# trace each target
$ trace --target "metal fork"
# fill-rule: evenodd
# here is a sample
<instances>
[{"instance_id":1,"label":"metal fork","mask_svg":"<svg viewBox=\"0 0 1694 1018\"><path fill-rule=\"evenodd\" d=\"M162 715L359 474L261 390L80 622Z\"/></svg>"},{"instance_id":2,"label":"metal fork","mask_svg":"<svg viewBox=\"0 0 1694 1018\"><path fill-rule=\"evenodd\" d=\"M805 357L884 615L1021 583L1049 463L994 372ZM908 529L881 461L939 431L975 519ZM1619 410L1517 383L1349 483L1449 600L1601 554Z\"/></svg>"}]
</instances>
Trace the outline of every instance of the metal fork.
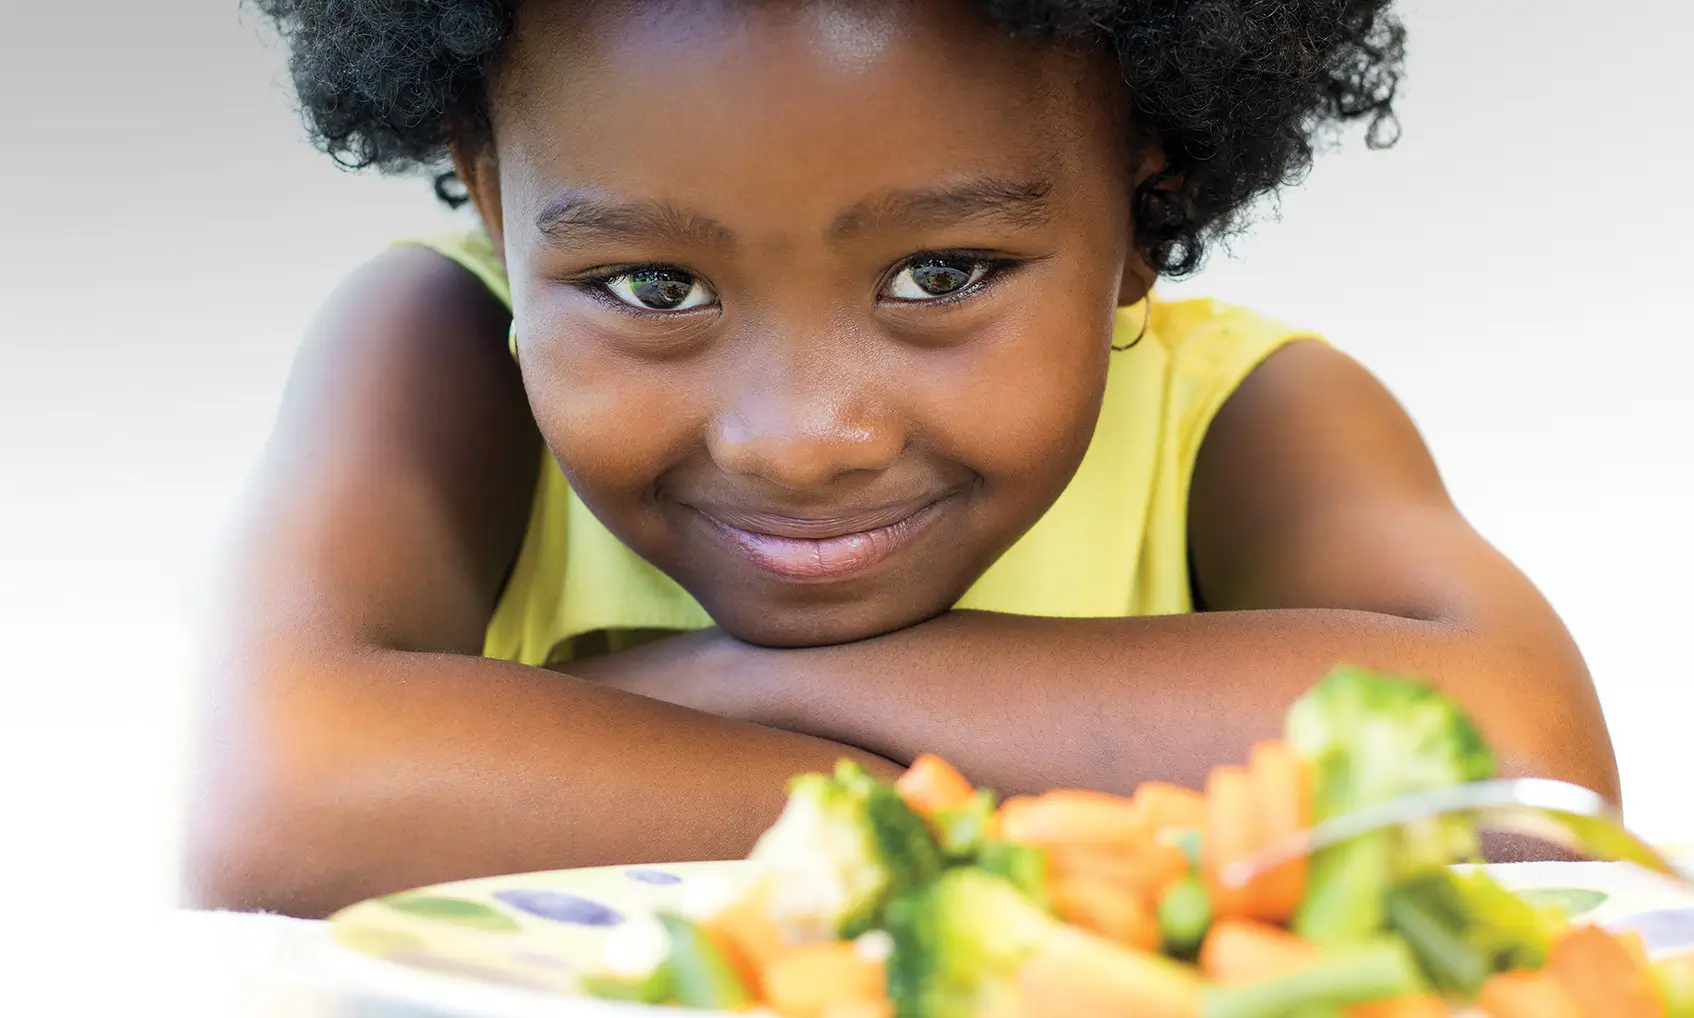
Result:
<instances>
[{"instance_id":1,"label":"metal fork","mask_svg":"<svg viewBox=\"0 0 1694 1018\"><path fill-rule=\"evenodd\" d=\"M1337 843L1367 833L1451 814L1473 814L1480 828L1531 836L1595 860L1630 862L1670 878L1686 888L1694 889L1694 879L1624 827L1619 812L1597 793L1577 785L1546 779L1501 779L1445 787L1407 795L1325 820L1230 865L1221 875L1224 884L1242 887L1263 873Z\"/></svg>"}]
</instances>

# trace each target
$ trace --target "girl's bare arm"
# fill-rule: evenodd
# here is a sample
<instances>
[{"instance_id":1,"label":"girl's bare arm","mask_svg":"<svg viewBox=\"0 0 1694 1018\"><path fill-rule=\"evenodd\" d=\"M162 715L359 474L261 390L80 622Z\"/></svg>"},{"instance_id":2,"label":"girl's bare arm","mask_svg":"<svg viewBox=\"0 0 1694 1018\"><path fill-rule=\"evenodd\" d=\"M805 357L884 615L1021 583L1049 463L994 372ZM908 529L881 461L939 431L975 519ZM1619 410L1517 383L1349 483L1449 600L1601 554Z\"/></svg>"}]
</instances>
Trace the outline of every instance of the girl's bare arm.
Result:
<instances>
[{"instance_id":1,"label":"girl's bare arm","mask_svg":"<svg viewBox=\"0 0 1694 1018\"><path fill-rule=\"evenodd\" d=\"M1252 741L1278 734L1288 704L1339 661L1424 676L1457 695L1481 724L1509 773L1565 778L1617 797L1617 772L1601 712L1581 656L1556 614L1526 578L1473 530L1450 501L1424 444L1402 409L1364 369L1325 345L1301 342L1271 357L1227 404L1205 440L1191 495L1191 544L1197 583L1210 611L1172 617L1078 620L957 612L874 640L828 648L768 651L701 634L594 663L592 675L610 684L712 712L851 742L901 762L929 750L949 757L974 779L1012 792L1073 785L1123 791L1151 776L1198 784L1217 762L1242 759Z\"/></svg>"},{"instance_id":2,"label":"girl's bare arm","mask_svg":"<svg viewBox=\"0 0 1694 1018\"><path fill-rule=\"evenodd\" d=\"M894 770L888 762L814 737L724 719L550 672L479 658L484 629L526 525L542 448L504 341L508 313L471 275L431 251L397 247L363 270L337 294L302 353L233 555L208 651L209 679L189 836L187 884L196 904L318 915L366 896L440 880L506 871L665 859L739 856L779 810L786 777L852 755L880 774Z\"/></svg>"}]
</instances>

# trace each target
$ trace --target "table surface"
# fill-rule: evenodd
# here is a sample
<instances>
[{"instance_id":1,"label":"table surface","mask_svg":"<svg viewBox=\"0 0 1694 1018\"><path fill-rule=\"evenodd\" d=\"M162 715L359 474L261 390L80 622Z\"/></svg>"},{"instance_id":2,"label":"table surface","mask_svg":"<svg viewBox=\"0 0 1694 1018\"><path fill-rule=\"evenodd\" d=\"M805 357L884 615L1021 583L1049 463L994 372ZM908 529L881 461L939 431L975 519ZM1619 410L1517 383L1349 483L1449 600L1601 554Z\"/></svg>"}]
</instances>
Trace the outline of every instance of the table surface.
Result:
<instances>
[{"instance_id":1,"label":"table surface","mask_svg":"<svg viewBox=\"0 0 1694 1018\"><path fill-rule=\"evenodd\" d=\"M32 946L40 956L5 995L12 1004L28 1000L35 1014L116 1014L167 1010L173 1017L238 1015L247 1018L492 1018L611 1018L636 1012L595 1002L498 991L464 980L404 969L354 954L331 939L329 924L262 914L178 911L111 921L87 922L59 932L37 931ZM1606 902L1584 918L1604 925L1637 928L1657 953L1694 950L1694 893L1633 867L1602 863L1538 863L1493 868L1504 884L1522 889L1577 889L1602 892Z\"/></svg>"}]
</instances>

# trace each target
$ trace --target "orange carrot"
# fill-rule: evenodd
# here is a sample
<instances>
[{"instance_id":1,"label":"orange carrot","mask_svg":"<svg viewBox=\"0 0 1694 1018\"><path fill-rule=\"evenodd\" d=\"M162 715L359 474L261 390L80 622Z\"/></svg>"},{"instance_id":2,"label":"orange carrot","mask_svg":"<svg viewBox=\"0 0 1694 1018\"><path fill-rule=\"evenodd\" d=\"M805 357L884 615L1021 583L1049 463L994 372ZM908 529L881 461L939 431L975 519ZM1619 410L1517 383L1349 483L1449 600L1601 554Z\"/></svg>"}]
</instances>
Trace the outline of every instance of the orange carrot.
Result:
<instances>
[{"instance_id":1,"label":"orange carrot","mask_svg":"<svg viewBox=\"0 0 1694 1018\"><path fill-rule=\"evenodd\" d=\"M1130 799L1104 793L1080 790L1056 790L1037 797L1018 796L1010 798L1002 805L1000 813L1002 836L1009 841L1041 847L1061 845L1107 847L1118 847L1148 841L1151 833Z\"/></svg>"},{"instance_id":2,"label":"orange carrot","mask_svg":"<svg viewBox=\"0 0 1694 1018\"><path fill-rule=\"evenodd\" d=\"M1253 783L1246 767L1227 765L1214 768L1207 781L1207 820L1202 851L1203 871L1215 914L1220 917L1253 915L1258 882L1245 888L1225 887L1220 876L1229 865L1246 857L1258 846Z\"/></svg>"},{"instance_id":3,"label":"orange carrot","mask_svg":"<svg viewBox=\"0 0 1694 1018\"><path fill-rule=\"evenodd\" d=\"M772 959L762 973L765 996L772 1008L785 1018L818 1018L831 1009L844 1004L876 1003L885 999L885 974L883 964L864 959L850 941L830 941L793 947Z\"/></svg>"},{"instance_id":4,"label":"orange carrot","mask_svg":"<svg viewBox=\"0 0 1694 1018\"><path fill-rule=\"evenodd\" d=\"M1611 937L1624 947L1640 968L1647 969L1651 963L1650 959L1644 940L1638 932L1630 930L1624 931L1609 931Z\"/></svg>"},{"instance_id":5,"label":"orange carrot","mask_svg":"<svg viewBox=\"0 0 1694 1018\"><path fill-rule=\"evenodd\" d=\"M1202 794L1186 787L1162 781L1147 781L1138 786L1132 798L1135 807L1141 814L1150 830L1155 831L1200 829L1205 823L1205 799Z\"/></svg>"},{"instance_id":6,"label":"orange carrot","mask_svg":"<svg viewBox=\"0 0 1694 1018\"><path fill-rule=\"evenodd\" d=\"M1050 876L1055 880L1086 879L1113 884L1133 891L1149 904L1156 902L1170 886L1187 876L1190 870L1189 859L1178 845L1160 842L1147 842L1110 849L1091 846L1058 846L1047 849Z\"/></svg>"},{"instance_id":7,"label":"orange carrot","mask_svg":"<svg viewBox=\"0 0 1694 1018\"><path fill-rule=\"evenodd\" d=\"M1023 1018L1078 1018L1082 1016L1134 1015L1138 1018L1199 1018L1203 985L1187 966L1154 954L1133 951L1089 937L1071 950L1045 951L1025 963L1019 971L1017 986Z\"/></svg>"},{"instance_id":8,"label":"orange carrot","mask_svg":"<svg viewBox=\"0 0 1694 1018\"><path fill-rule=\"evenodd\" d=\"M1249 919L1223 918L1215 921L1203 941L1199 956L1200 970L1207 979L1224 986L1245 985L1288 974L1320 961L1320 950L1315 944L1281 928Z\"/></svg>"},{"instance_id":9,"label":"orange carrot","mask_svg":"<svg viewBox=\"0 0 1694 1018\"><path fill-rule=\"evenodd\" d=\"M1616 1016L1606 1013L1591 1016L1586 1014L1577 1000L1561 981L1548 972L1513 971L1495 975L1485 983L1477 998L1478 1008L1490 1018L1625 1018L1621 1014Z\"/></svg>"},{"instance_id":10,"label":"orange carrot","mask_svg":"<svg viewBox=\"0 0 1694 1018\"><path fill-rule=\"evenodd\" d=\"M1251 751L1249 768L1254 810L1254 849L1262 848L1309 827L1311 819L1311 783L1307 763L1290 747L1279 740L1256 744ZM1294 914L1304 895L1306 880L1306 861L1299 859L1262 876L1251 885L1252 917L1269 922L1285 922Z\"/></svg>"},{"instance_id":11,"label":"orange carrot","mask_svg":"<svg viewBox=\"0 0 1694 1018\"><path fill-rule=\"evenodd\" d=\"M1167 842L1154 842L1139 849L1137 853L1137 871L1141 878L1138 885L1149 901L1156 902L1174 885L1190 875L1192 867L1188 856L1178 844Z\"/></svg>"},{"instance_id":12,"label":"orange carrot","mask_svg":"<svg viewBox=\"0 0 1694 1018\"><path fill-rule=\"evenodd\" d=\"M1156 916L1148 901L1133 889L1099 879L1081 877L1054 881L1049 888L1051 903L1056 914L1065 921L1118 943L1145 951L1156 950L1161 940Z\"/></svg>"},{"instance_id":13,"label":"orange carrot","mask_svg":"<svg viewBox=\"0 0 1694 1018\"><path fill-rule=\"evenodd\" d=\"M1567 930L1556 939L1549 956L1548 968L1589 1014L1625 1018L1665 1018L1665 1006L1657 991L1652 972L1631 947L1600 928L1592 925L1582 925Z\"/></svg>"},{"instance_id":14,"label":"orange carrot","mask_svg":"<svg viewBox=\"0 0 1694 1018\"><path fill-rule=\"evenodd\" d=\"M1451 1018L1452 1011L1441 997L1430 995L1415 995L1353 1006L1346 1011L1346 1018Z\"/></svg>"},{"instance_id":15,"label":"orange carrot","mask_svg":"<svg viewBox=\"0 0 1694 1018\"><path fill-rule=\"evenodd\" d=\"M964 808L974 793L972 785L952 765L932 754L921 754L895 783L896 791L909 807L922 815L932 816L940 812Z\"/></svg>"},{"instance_id":16,"label":"orange carrot","mask_svg":"<svg viewBox=\"0 0 1694 1018\"><path fill-rule=\"evenodd\" d=\"M702 923L703 932L731 963L756 997L762 998L764 994L763 979L765 971L776 957L792 949L769 916L769 884L763 884L739 898Z\"/></svg>"}]
</instances>

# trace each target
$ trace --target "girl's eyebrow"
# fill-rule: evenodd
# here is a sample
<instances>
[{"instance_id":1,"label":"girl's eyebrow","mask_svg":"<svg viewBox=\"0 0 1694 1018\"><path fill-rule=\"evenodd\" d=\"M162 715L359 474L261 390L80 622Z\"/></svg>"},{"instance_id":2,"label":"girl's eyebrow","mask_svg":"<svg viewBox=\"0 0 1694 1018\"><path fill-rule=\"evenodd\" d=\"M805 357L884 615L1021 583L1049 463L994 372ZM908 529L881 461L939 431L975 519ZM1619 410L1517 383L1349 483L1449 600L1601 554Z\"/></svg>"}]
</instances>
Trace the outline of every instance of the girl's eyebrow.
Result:
<instances>
[{"instance_id":1,"label":"girl's eyebrow","mask_svg":"<svg viewBox=\"0 0 1694 1018\"><path fill-rule=\"evenodd\" d=\"M603 198L586 189L571 189L554 196L544 204L535 221L538 231L554 245L566 247L598 241L664 240L683 245L725 247L734 244L734 231L708 216L660 200L619 201Z\"/></svg>"},{"instance_id":2,"label":"girl's eyebrow","mask_svg":"<svg viewBox=\"0 0 1694 1018\"><path fill-rule=\"evenodd\" d=\"M985 177L940 187L893 190L861 201L839 215L828 230L829 239L838 242L885 229L929 229L966 222L992 223L1022 230L1049 222L1051 181ZM624 201L605 198L588 189L568 189L547 200L535 219L537 230L554 246L567 247L601 241L664 241L687 246L728 247L735 243L735 231L708 215L664 201L651 199Z\"/></svg>"},{"instance_id":3,"label":"girl's eyebrow","mask_svg":"<svg viewBox=\"0 0 1694 1018\"><path fill-rule=\"evenodd\" d=\"M933 228L971 221L991 223L1018 229L1044 226L1051 216L1048 200L1053 184L1045 179L1018 180L995 177L985 177L936 188L894 190L859 203L839 216L829 231L832 239L839 240L891 228Z\"/></svg>"}]
</instances>

